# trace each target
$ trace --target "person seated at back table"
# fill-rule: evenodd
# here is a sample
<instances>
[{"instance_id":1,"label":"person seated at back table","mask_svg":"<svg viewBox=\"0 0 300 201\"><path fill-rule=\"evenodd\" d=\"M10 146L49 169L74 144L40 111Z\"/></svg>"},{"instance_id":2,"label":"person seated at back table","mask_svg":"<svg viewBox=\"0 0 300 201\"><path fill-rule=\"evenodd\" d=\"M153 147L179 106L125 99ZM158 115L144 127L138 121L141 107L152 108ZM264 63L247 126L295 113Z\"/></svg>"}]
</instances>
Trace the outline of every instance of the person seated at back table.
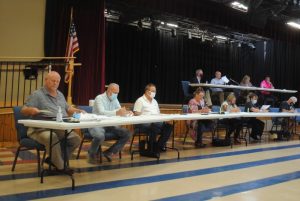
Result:
<instances>
[{"instance_id":1,"label":"person seated at back table","mask_svg":"<svg viewBox=\"0 0 300 201\"><path fill-rule=\"evenodd\" d=\"M59 74L55 71L51 71L46 75L44 85L41 89L35 91L29 96L21 110L21 113L25 116L30 116L36 118L51 118L55 117L58 112L58 107L60 107L62 112L63 117L68 117L66 116L71 115L75 112L85 112L82 110L80 110L68 105L63 94L58 90L58 88L61 78ZM74 172L70 169L63 170L64 166L63 156L61 150L61 143L56 143L65 138L65 131L61 130L53 130L52 139L53 145L52 143L51 161L49 157L45 159L45 162L49 164L50 163L59 171L64 171L68 173ZM44 145L46 149L47 154L49 155L50 147L50 130L41 128L28 128L27 134L29 138L31 138ZM81 139L78 134L73 131L68 134L67 140L67 150L68 158L70 158L73 152L80 144ZM43 112L47 109L47 113Z\"/></svg>"},{"instance_id":2,"label":"person seated at back table","mask_svg":"<svg viewBox=\"0 0 300 201\"><path fill-rule=\"evenodd\" d=\"M245 104L247 100L247 95L249 94L249 90L240 90L240 92L238 98L239 99L238 103L243 104ZM240 86L247 87L253 87L252 82L251 84L251 79L249 75L245 75L241 81L240 84Z\"/></svg>"},{"instance_id":3,"label":"person seated at back table","mask_svg":"<svg viewBox=\"0 0 300 201\"><path fill-rule=\"evenodd\" d=\"M200 87L196 89L197 90L193 93L194 97L194 98L189 101L189 112L192 113L209 113L211 110L208 108L204 99L204 94L205 94L204 90ZM197 137L195 142L195 146L199 148L202 148L206 146L207 145L203 144L202 139L203 132L206 128L210 128L212 129L214 125L212 120L200 120L196 121L192 120L193 121L187 121L188 126L194 130L192 131L196 130L197 132Z\"/></svg>"},{"instance_id":4,"label":"person seated at back table","mask_svg":"<svg viewBox=\"0 0 300 201\"><path fill-rule=\"evenodd\" d=\"M261 97L263 104L268 105L266 104L270 104L272 106L276 105L275 104L276 99L270 91L261 91ZM264 79L260 84L260 87L263 88L270 89L274 89L274 87L272 83L269 75L266 75Z\"/></svg>"},{"instance_id":5,"label":"person seated at back table","mask_svg":"<svg viewBox=\"0 0 300 201\"><path fill-rule=\"evenodd\" d=\"M131 136L130 130L117 126L112 126L108 127L97 127L88 129L90 133L93 138L91 145L88 151L88 163L97 163L97 155L99 147L105 140L117 140L110 148L103 152L103 156L106 158L108 162L111 162L113 154L117 153L122 150L124 146ZM127 111L126 108L121 108L120 104L118 100L119 88L119 84L111 83L103 94L98 95L95 100L92 113L99 115L104 115L113 117L114 116L130 116L134 114L130 111Z\"/></svg>"},{"instance_id":6,"label":"person seated at back table","mask_svg":"<svg viewBox=\"0 0 300 201\"><path fill-rule=\"evenodd\" d=\"M212 94L211 92L211 97L213 97L217 96L219 101L219 104L222 104L224 101L224 92L222 88L211 88ZM220 71L216 71L215 74L215 79L214 77L211 81L211 84L220 85L224 85L225 83L222 79L221 77L222 75Z\"/></svg>"},{"instance_id":7,"label":"person seated at back table","mask_svg":"<svg viewBox=\"0 0 300 201\"><path fill-rule=\"evenodd\" d=\"M249 118L245 119L245 122L252 128L250 136L255 140L261 139L261 137L263 133L264 125L265 125L264 122L254 117L253 118ZM245 105L245 112L268 112L266 111L261 111L257 103L258 96L254 93L249 93L248 97L249 99L247 103Z\"/></svg>"},{"instance_id":8,"label":"person seated at back table","mask_svg":"<svg viewBox=\"0 0 300 201\"><path fill-rule=\"evenodd\" d=\"M283 135L287 136L285 137L290 137L290 131L293 127L295 122L288 117L284 118L277 118L277 121L281 123L282 132L284 132L278 135L278 140L281 140ZM294 105L296 104L297 100L297 98L293 96L286 101L283 101L280 105L279 112L285 112L292 113L296 112Z\"/></svg>"},{"instance_id":9,"label":"person seated at back table","mask_svg":"<svg viewBox=\"0 0 300 201\"><path fill-rule=\"evenodd\" d=\"M195 77L193 77L190 81L190 83L195 84L207 83L207 81L204 77L203 70L201 69L197 69L195 73ZM206 103L208 107L211 107L212 105L210 94L210 93L209 89L207 89L203 88L205 92L205 96L204 98ZM190 92L192 95L195 90L195 87L190 87Z\"/></svg>"},{"instance_id":10,"label":"person seated at back table","mask_svg":"<svg viewBox=\"0 0 300 201\"><path fill-rule=\"evenodd\" d=\"M253 86L251 82L251 79L249 75L245 75L241 81L240 84L240 86L251 87Z\"/></svg>"},{"instance_id":11,"label":"person seated at back table","mask_svg":"<svg viewBox=\"0 0 300 201\"><path fill-rule=\"evenodd\" d=\"M151 123L135 125L135 129L136 128L141 132L146 133L149 137L149 146L153 146L156 142L156 138L157 134L161 134L157 142L157 147L152 147L152 152L157 152L166 151L166 144L172 132L172 126L167 123L159 122L157 123ZM146 86L144 91L144 95L137 99L134 105L134 109L133 110L135 115L139 116L140 115L156 115L160 114L160 110L157 101L155 100L156 90L156 86L151 83Z\"/></svg>"},{"instance_id":12,"label":"person seated at back table","mask_svg":"<svg viewBox=\"0 0 300 201\"><path fill-rule=\"evenodd\" d=\"M230 138L231 133L235 132L234 133L234 142L235 144L239 144L241 143L239 139L240 132L242 127L242 120L239 118L234 118L230 119L224 119L220 121L228 126L228 132L226 138ZM240 112L240 108L236 105L236 98L234 94L235 93L230 93L227 98L226 101L223 102L221 106L221 112L225 112L234 113Z\"/></svg>"}]
</instances>

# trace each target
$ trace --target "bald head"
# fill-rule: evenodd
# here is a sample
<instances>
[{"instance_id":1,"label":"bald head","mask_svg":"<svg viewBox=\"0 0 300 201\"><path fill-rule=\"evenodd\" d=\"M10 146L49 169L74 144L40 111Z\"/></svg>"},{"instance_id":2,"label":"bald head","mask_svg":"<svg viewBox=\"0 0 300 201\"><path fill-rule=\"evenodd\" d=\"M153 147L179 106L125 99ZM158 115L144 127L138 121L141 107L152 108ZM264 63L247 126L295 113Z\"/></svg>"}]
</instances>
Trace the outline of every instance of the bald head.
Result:
<instances>
[{"instance_id":1,"label":"bald head","mask_svg":"<svg viewBox=\"0 0 300 201\"><path fill-rule=\"evenodd\" d=\"M47 75L46 74L44 85L47 90L51 93L56 91L59 85L61 78L61 77L58 72L54 71L49 72Z\"/></svg>"},{"instance_id":2,"label":"bald head","mask_svg":"<svg viewBox=\"0 0 300 201\"><path fill-rule=\"evenodd\" d=\"M107 89L109 90L113 90L118 88L119 90L119 85L115 83L111 83L109 84Z\"/></svg>"},{"instance_id":3,"label":"bald head","mask_svg":"<svg viewBox=\"0 0 300 201\"><path fill-rule=\"evenodd\" d=\"M50 77L50 79L54 77L57 78L61 79L61 77L58 72L54 71L50 71L46 76L45 79L49 79Z\"/></svg>"}]
</instances>

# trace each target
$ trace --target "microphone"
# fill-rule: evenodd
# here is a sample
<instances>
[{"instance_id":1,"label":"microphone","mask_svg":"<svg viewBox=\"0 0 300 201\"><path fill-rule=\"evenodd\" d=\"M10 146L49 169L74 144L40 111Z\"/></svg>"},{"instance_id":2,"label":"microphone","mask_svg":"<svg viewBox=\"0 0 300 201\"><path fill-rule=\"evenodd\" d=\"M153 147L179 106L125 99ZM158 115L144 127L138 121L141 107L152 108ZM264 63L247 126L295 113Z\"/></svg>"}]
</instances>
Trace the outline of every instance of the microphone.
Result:
<instances>
[{"instance_id":1,"label":"microphone","mask_svg":"<svg viewBox=\"0 0 300 201\"><path fill-rule=\"evenodd\" d=\"M240 85L238 82L230 78L228 79L234 83L234 84L239 85Z\"/></svg>"}]
</instances>

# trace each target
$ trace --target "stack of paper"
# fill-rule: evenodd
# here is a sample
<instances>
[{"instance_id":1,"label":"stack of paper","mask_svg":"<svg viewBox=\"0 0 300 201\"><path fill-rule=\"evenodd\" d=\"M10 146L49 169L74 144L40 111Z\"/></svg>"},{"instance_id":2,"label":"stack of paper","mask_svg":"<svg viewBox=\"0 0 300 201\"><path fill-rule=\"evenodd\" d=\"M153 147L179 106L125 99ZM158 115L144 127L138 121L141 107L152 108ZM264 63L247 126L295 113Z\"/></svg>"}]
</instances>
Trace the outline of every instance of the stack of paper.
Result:
<instances>
[{"instance_id":1,"label":"stack of paper","mask_svg":"<svg viewBox=\"0 0 300 201\"><path fill-rule=\"evenodd\" d=\"M80 119L78 120L83 121L93 121L97 120L98 121L102 120L109 119L109 117L103 115L99 115L88 113L81 113L80 115Z\"/></svg>"}]
</instances>

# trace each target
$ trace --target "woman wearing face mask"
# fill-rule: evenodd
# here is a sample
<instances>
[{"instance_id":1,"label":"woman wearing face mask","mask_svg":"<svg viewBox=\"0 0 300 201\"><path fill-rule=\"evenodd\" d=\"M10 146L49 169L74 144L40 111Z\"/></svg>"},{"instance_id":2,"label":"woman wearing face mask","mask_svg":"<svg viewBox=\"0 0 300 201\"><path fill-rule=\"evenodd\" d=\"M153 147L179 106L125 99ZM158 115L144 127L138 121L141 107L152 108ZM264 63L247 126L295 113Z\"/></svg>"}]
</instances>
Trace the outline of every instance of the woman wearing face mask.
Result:
<instances>
[{"instance_id":1,"label":"woman wearing face mask","mask_svg":"<svg viewBox=\"0 0 300 201\"><path fill-rule=\"evenodd\" d=\"M197 138L196 136L195 146L199 148L202 148L206 146L206 145L202 143L202 135L204 130L209 129L213 130L213 121L209 120L200 120L196 121L187 121L188 127L193 129L193 133L195 130ZM204 90L200 87L192 94L194 95L193 99L190 100L188 106L189 104L189 112L192 113L206 113L210 112L210 110L206 105L204 98L205 94ZM191 137L195 136L194 132Z\"/></svg>"},{"instance_id":2,"label":"woman wearing face mask","mask_svg":"<svg viewBox=\"0 0 300 201\"><path fill-rule=\"evenodd\" d=\"M242 120L238 118L235 118L231 119L225 119L221 121L228 126L228 132L226 138L229 138L232 132L233 133L234 131L234 143L237 144L241 144L239 137L242 126ZM234 113L240 112L240 110L238 106L236 104L236 98L234 94L235 93L230 93L227 98L226 101L223 102L221 106L221 112L225 112Z\"/></svg>"},{"instance_id":3,"label":"woman wearing face mask","mask_svg":"<svg viewBox=\"0 0 300 201\"><path fill-rule=\"evenodd\" d=\"M256 118L250 118L246 120L247 124L252 128L250 136L255 140L261 139L261 137L263 133L264 125L265 125L264 122ZM265 111L260 111L259 107L257 103L258 96L254 93L250 93L248 96L248 101L245 105L245 112L267 112Z\"/></svg>"}]
</instances>

